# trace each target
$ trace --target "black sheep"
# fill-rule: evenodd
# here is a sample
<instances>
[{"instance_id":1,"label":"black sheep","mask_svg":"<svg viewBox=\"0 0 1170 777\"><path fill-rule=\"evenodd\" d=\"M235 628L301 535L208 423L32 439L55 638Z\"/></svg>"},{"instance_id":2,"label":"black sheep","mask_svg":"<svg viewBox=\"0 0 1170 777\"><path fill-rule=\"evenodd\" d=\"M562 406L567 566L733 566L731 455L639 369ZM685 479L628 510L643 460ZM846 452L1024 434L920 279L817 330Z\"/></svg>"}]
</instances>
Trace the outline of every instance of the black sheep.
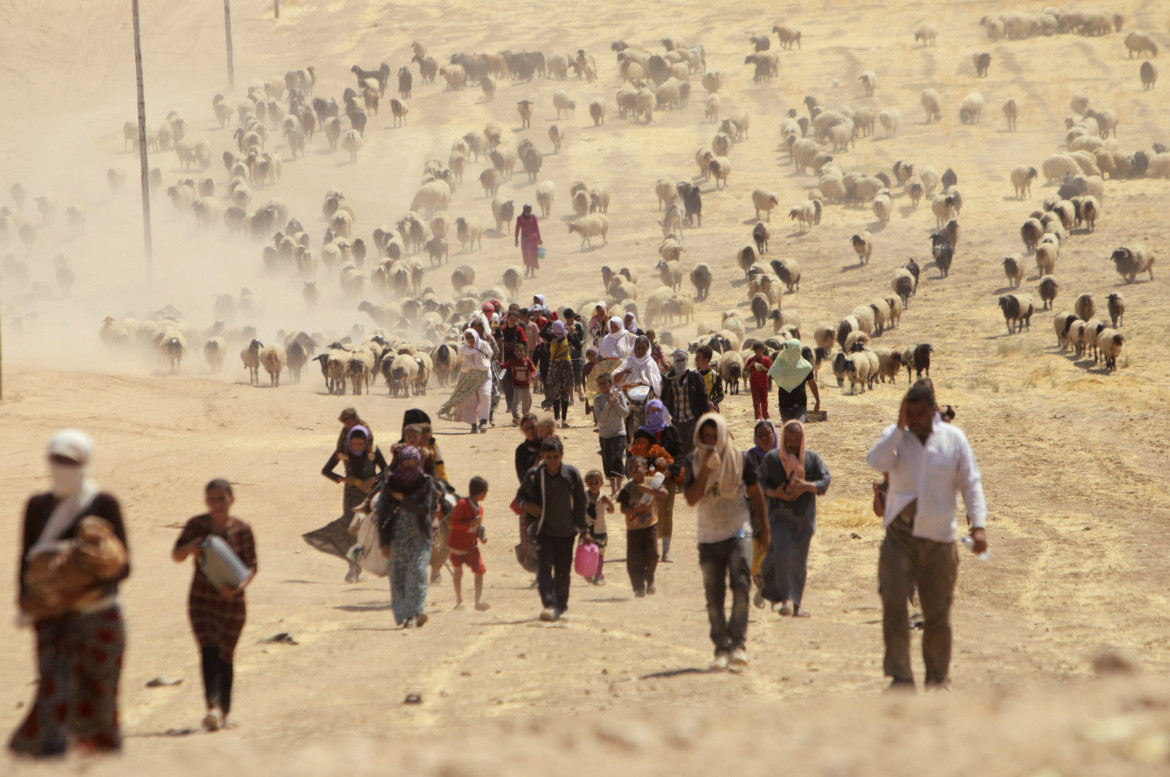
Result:
<instances>
[{"instance_id":1,"label":"black sheep","mask_svg":"<svg viewBox=\"0 0 1170 777\"><path fill-rule=\"evenodd\" d=\"M931 235L932 247L932 253L936 265L939 269L943 278L948 277L950 268L954 257L954 248L943 233L937 232Z\"/></svg>"}]
</instances>

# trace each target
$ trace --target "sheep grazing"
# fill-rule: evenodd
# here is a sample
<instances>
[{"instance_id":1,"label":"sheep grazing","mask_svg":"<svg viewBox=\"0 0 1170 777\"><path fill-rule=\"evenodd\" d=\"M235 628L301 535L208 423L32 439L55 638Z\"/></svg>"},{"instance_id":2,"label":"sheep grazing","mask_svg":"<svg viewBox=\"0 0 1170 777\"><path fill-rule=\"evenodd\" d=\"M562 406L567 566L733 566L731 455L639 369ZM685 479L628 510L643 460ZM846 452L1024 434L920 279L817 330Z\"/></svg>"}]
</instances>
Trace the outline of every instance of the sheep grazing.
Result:
<instances>
[{"instance_id":1,"label":"sheep grazing","mask_svg":"<svg viewBox=\"0 0 1170 777\"><path fill-rule=\"evenodd\" d=\"M1157 71L1154 65L1148 61L1144 61L1140 68L1140 77L1144 91L1155 87L1157 78Z\"/></svg>"},{"instance_id":2,"label":"sheep grazing","mask_svg":"<svg viewBox=\"0 0 1170 777\"><path fill-rule=\"evenodd\" d=\"M1035 167L1021 165L1012 169L1010 176L1014 187L1017 199L1023 199L1030 194L1031 183L1037 177L1038 173Z\"/></svg>"},{"instance_id":3,"label":"sheep grazing","mask_svg":"<svg viewBox=\"0 0 1170 777\"><path fill-rule=\"evenodd\" d=\"M1152 269L1156 258L1147 250L1141 247L1121 247L1113 251L1110 258L1115 264L1117 271L1128 283L1132 283L1140 272L1148 272L1150 281L1154 280Z\"/></svg>"},{"instance_id":4,"label":"sheep grazing","mask_svg":"<svg viewBox=\"0 0 1170 777\"><path fill-rule=\"evenodd\" d=\"M982 111L986 102L979 92L973 92L965 97L961 104L959 114L961 123L966 124L980 124Z\"/></svg>"},{"instance_id":5,"label":"sheep grazing","mask_svg":"<svg viewBox=\"0 0 1170 777\"><path fill-rule=\"evenodd\" d=\"M608 244L607 236L609 227L608 217L600 213L581 217L568 225L569 234L580 234L582 239L581 250L588 246L592 247L592 239L601 237L604 245Z\"/></svg>"},{"instance_id":6,"label":"sheep grazing","mask_svg":"<svg viewBox=\"0 0 1170 777\"><path fill-rule=\"evenodd\" d=\"M1119 293L1110 293L1107 297L1107 302L1108 310L1111 320L1111 324L1113 328L1118 328L1122 326L1124 314L1126 309L1124 297Z\"/></svg>"},{"instance_id":7,"label":"sheep grazing","mask_svg":"<svg viewBox=\"0 0 1170 777\"><path fill-rule=\"evenodd\" d=\"M802 203L790 209L789 215L790 219L797 221L799 227L802 232L806 232L810 230L814 224L819 224L822 211L822 206L820 200L810 200Z\"/></svg>"},{"instance_id":8,"label":"sheep grazing","mask_svg":"<svg viewBox=\"0 0 1170 777\"><path fill-rule=\"evenodd\" d=\"M1007 122L1009 132L1016 131L1019 110L1017 102L1013 99L1009 99L1003 105L1002 109Z\"/></svg>"},{"instance_id":9,"label":"sheep grazing","mask_svg":"<svg viewBox=\"0 0 1170 777\"><path fill-rule=\"evenodd\" d=\"M927 124L941 120L941 100L937 92L933 89L927 89L921 93L921 104L926 114L926 122Z\"/></svg>"},{"instance_id":10,"label":"sheep grazing","mask_svg":"<svg viewBox=\"0 0 1170 777\"><path fill-rule=\"evenodd\" d=\"M1033 305L1031 295L1027 294L1012 294L999 297L998 304L1005 317L1009 334L1021 332L1026 325L1030 329L1030 319L1033 313Z\"/></svg>"},{"instance_id":11,"label":"sheep grazing","mask_svg":"<svg viewBox=\"0 0 1170 777\"><path fill-rule=\"evenodd\" d=\"M917 28L914 35L914 39L916 43L920 41L926 46L935 46L938 33L936 26L929 23L924 23Z\"/></svg>"},{"instance_id":12,"label":"sheep grazing","mask_svg":"<svg viewBox=\"0 0 1170 777\"><path fill-rule=\"evenodd\" d=\"M753 240L755 241L757 253L762 255L767 252L770 233L766 226L761 222L757 222L752 231Z\"/></svg>"},{"instance_id":13,"label":"sheep grazing","mask_svg":"<svg viewBox=\"0 0 1170 777\"><path fill-rule=\"evenodd\" d=\"M852 235L851 242L852 246L859 259L860 265L867 265L871 258L873 247L873 240L871 234L867 231Z\"/></svg>"},{"instance_id":14,"label":"sheep grazing","mask_svg":"<svg viewBox=\"0 0 1170 777\"><path fill-rule=\"evenodd\" d=\"M595 99L590 102L589 107L590 116L593 121L595 126L599 126L605 123L606 113L606 109L604 103L599 99Z\"/></svg>"},{"instance_id":15,"label":"sheep grazing","mask_svg":"<svg viewBox=\"0 0 1170 777\"><path fill-rule=\"evenodd\" d=\"M1156 43L1150 35L1140 30L1134 30L1127 35L1124 40L1124 44L1127 48L1130 59L1136 54L1140 56L1147 52L1152 56L1156 58L1158 51L1158 47Z\"/></svg>"},{"instance_id":16,"label":"sheep grazing","mask_svg":"<svg viewBox=\"0 0 1170 777\"><path fill-rule=\"evenodd\" d=\"M1052 309L1054 301L1058 293L1059 285L1054 276L1046 275L1041 277L1038 289L1039 294L1043 303L1043 309Z\"/></svg>"},{"instance_id":17,"label":"sheep grazing","mask_svg":"<svg viewBox=\"0 0 1170 777\"><path fill-rule=\"evenodd\" d=\"M954 248L943 233L937 232L931 235L932 251L936 266L940 271L943 278L948 277L950 268L954 257Z\"/></svg>"},{"instance_id":18,"label":"sheep grazing","mask_svg":"<svg viewBox=\"0 0 1170 777\"><path fill-rule=\"evenodd\" d=\"M758 222L762 211L766 216L766 219L770 222L771 211L778 206L779 200L777 193L773 190L758 188L752 192L752 199L756 213L755 217Z\"/></svg>"},{"instance_id":19,"label":"sheep grazing","mask_svg":"<svg viewBox=\"0 0 1170 777\"><path fill-rule=\"evenodd\" d=\"M973 55L973 62L976 72L977 77L982 78L988 76L989 69L991 61L990 53L983 52Z\"/></svg>"}]
</instances>

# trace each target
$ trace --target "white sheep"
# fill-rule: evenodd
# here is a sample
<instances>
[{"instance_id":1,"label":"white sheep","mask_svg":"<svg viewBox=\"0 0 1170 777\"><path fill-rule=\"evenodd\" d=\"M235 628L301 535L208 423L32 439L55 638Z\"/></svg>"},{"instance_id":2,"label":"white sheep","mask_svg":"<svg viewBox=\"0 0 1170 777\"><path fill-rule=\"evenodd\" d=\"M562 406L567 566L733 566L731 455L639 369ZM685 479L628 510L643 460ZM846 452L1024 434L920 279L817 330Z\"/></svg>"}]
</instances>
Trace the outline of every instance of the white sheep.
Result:
<instances>
[{"instance_id":1,"label":"white sheep","mask_svg":"<svg viewBox=\"0 0 1170 777\"><path fill-rule=\"evenodd\" d=\"M852 246L859 259L860 265L867 265L872 255L873 247L873 239L871 233L867 231L863 231L852 236L851 241Z\"/></svg>"},{"instance_id":2,"label":"white sheep","mask_svg":"<svg viewBox=\"0 0 1170 777\"><path fill-rule=\"evenodd\" d=\"M260 350L259 355L260 362L268 373L270 377L270 386L279 388L280 376L286 365L287 359L286 352L284 348L278 345L269 345Z\"/></svg>"},{"instance_id":3,"label":"white sheep","mask_svg":"<svg viewBox=\"0 0 1170 777\"><path fill-rule=\"evenodd\" d=\"M854 395L857 385L861 386L861 393L865 393L867 387L872 389L874 381L877 377L880 363L876 353L864 347L849 353L846 362L846 373L850 381L850 395Z\"/></svg>"},{"instance_id":4,"label":"white sheep","mask_svg":"<svg viewBox=\"0 0 1170 777\"><path fill-rule=\"evenodd\" d=\"M806 232L810 230L815 223L819 223L821 207L820 202L815 200L803 202L790 209L789 214L790 219L796 221L802 232Z\"/></svg>"},{"instance_id":5,"label":"white sheep","mask_svg":"<svg viewBox=\"0 0 1170 777\"><path fill-rule=\"evenodd\" d=\"M1035 167L1020 165L1012 169L1010 176L1014 187L1017 199L1023 199L1030 194L1031 183L1037 176L1037 171Z\"/></svg>"},{"instance_id":6,"label":"white sheep","mask_svg":"<svg viewBox=\"0 0 1170 777\"><path fill-rule=\"evenodd\" d=\"M770 215L772 210L778 206L779 199L776 192L770 189L756 188L752 194L752 198L756 213L756 221L760 220L760 212L766 213L766 218L770 223Z\"/></svg>"},{"instance_id":7,"label":"white sheep","mask_svg":"<svg viewBox=\"0 0 1170 777\"><path fill-rule=\"evenodd\" d=\"M875 71L870 70L862 73L857 80L862 81L866 97L872 97L876 88L877 78Z\"/></svg>"},{"instance_id":8,"label":"white sheep","mask_svg":"<svg viewBox=\"0 0 1170 777\"><path fill-rule=\"evenodd\" d=\"M592 238L601 237L604 245L608 244L607 236L609 227L608 218L603 214L598 213L592 215L584 216L568 224L568 230L570 234L576 233L582 236L581 251L587 246L592 246Z\"/></svg>"},{"instance_id":9,"label":"white sheep","mask_svg":"<svg viewBox=\"0 0 1170 777\"><path fill-rule=\"evenodd\" d=\"M959 114L961 123L966 124L978 124L981 120L981 116L985 103L983 96L977 92L972 92L965 97L961 104Z\"/></svg>"},{"instance_id":10,"label":"white sheep","mask_svg":"<svg viewBox=\"0 0 1170 777\"><path fill-rule=\"evenodd\" d=\"M879 112L877 118L879 123L883 126L887 138L896 137L900 122L900 112L895 108L886 108Z\"/></svg>"},{"instance_id":11,"label":"white sheep","mask_svg":"<svg viewBox=\"0 0 1170 777\"><path fill-rule=\"evenodd\" d=\"M927 124L941 120L941 99L938 94L933 88L922 91L921 102L923 108L926 113L926 122Z\"/></svg>"},{"instance_id":12,"label":"white sheep","mask_svg":"<svg viewBox=\"0 0 1170 777\"><path fill-rule=\"evenodd\" d=\"M874 199L872 205L873 212L880 223L885 224L889 222L892 214L892 196L888 189L883 189Z\"/></svg>"}]
</instances>

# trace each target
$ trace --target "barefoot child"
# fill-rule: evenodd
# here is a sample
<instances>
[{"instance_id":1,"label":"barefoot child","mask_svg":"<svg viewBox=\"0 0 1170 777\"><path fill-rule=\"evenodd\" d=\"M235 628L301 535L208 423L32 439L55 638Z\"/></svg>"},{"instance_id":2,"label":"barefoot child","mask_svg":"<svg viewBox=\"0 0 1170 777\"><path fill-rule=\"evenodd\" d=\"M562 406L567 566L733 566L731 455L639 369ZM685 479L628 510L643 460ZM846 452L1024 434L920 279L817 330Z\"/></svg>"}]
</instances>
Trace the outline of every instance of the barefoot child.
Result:
<instances>
[{"instance_id":1,"label":"barefoot child","mask_svg":"<svg viewBox=\"0 0 1170 777\"><path fill-rule=\"evenodd\" d=\"M646 479L648 468L646 458L634 455L628 461L630 480L618 495L618 502L626 519L627 537L627 568L636 598L655 594L654 577L659 558L657 548L657 517L655 507L655 499L669 496L660 481L654 486Z\"/></svg>"},{"instance_id":2,"label":"barefoot child","mask_svg":"<svg viewBox=\"0 0 1170 777\"><path fill-rule=\"evenodd\" d=\"M478 546L479 542L486 542L483 526L483 512L482 503L488 493L488 482L477 475L471 479L469 486L469 496L458 501L451 514L451 528L448 542L450 549L457 610L463 610L462 589L463 567L467 566L474 574L475 608L480 611L488 609L489 605L481 601L484 577L486 570Z\"/></svg>"},{"instance_id":3,"label":"barefoot child","mask_svg":"<svg viewBox=\"0 0 1170 777\"><path fill-rule=\"evenodd\" d=\"M614 504L610 497L601 493L604 478L600 470L591 470L585 475L586 495L587 500L586 517L589 527L585 533L586 539L597 545L599 550L599 557L596 575L588 580L592 584L600 586L605 585L603 570L605 551L608 537L605 514L614 512Z\"/></svg>"}]
</instances>

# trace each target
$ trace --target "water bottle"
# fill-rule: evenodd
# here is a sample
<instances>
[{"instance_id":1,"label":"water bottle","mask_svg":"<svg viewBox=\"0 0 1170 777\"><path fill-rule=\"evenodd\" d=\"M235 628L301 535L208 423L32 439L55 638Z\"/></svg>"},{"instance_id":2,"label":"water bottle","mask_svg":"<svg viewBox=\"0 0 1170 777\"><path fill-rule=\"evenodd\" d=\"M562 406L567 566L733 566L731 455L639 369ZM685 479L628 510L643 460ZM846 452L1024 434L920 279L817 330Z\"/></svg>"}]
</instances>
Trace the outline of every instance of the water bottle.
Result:
<instances>
[{"instance_id":1,"label":"water bottle","mask_svg":"<svg viewBox=\"0 0 1170 777\"><path fill-rule=\"evenodd\" d=\"M968 536L960 537L960 543L968 549L973 551L974 544L974 540ZM989 548L977 556L979 560L984 562L989 561L991 554L990 548Z\"/></svg>"}]
</instances>

